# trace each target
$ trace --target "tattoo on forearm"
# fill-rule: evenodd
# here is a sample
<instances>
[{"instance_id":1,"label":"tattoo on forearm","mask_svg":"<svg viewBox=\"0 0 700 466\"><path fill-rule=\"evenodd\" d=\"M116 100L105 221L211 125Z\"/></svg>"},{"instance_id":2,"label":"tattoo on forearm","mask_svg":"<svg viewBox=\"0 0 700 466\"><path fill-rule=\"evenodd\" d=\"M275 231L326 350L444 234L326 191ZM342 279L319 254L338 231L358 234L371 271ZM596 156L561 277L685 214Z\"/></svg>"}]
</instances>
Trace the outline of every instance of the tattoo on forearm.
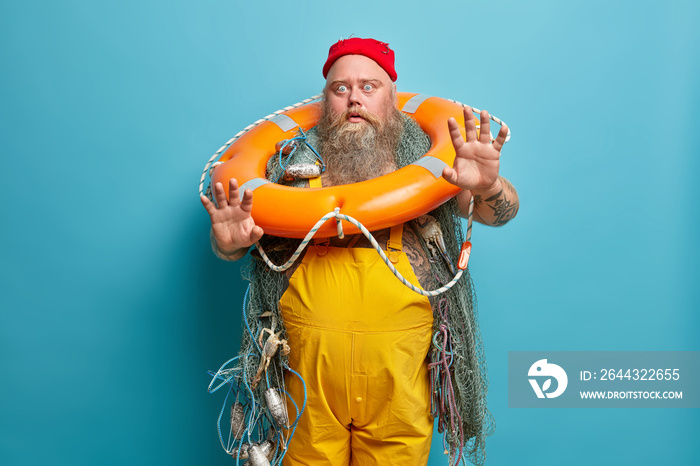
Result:
<instances>
[{"instance_id":1,"label":"tattoo on forearm","mask_svg":"<svg viewBox=\"0 0 700 466\"><path fill-rule=\"evenodd\" d=\"M488 198L484 201L489 208L493 210L493 215L494 219L492 223L493 226L500 226L505 224L516 215L518 209L518 205L510 200L509 200L505 190L503 189L496 194ZM509 185L506 180L503 180ZM512 185L510 187L512 190Z\"/></svg>"},{"instance_id":2,"label":"tattoo on forearm","mask_svg":"<svg viewBox=\"0 0 700 466\"><path fill-rule=\"evenodd\" d=\"M485 202L489 203L497 200L503 195L503 189L496 194L486 199Z\"/></svg>"}]
</instances>

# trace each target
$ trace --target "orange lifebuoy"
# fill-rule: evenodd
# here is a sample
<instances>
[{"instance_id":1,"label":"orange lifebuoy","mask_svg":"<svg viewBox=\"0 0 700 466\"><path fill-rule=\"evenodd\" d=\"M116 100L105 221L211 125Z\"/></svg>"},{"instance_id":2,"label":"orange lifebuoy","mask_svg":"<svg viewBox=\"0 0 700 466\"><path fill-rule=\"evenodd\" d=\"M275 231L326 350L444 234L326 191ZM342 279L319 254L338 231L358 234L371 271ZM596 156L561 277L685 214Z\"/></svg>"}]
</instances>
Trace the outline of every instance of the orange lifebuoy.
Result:
<instances>
[{"instance_id":1,"label":"orange lifebuoy","mask_svg":"<svg viewBox=\"0 0 700 466\"><path fill-rule=\"evenodd\" d=\"M226 187L231 178L236 178L242 190L252 189L254 193L252 215L254 220L267 234L284 237L303 238L321 217L337 208L343 213L358 220L371 231L385 228L405 222L434 209L458 193L460 189L441 178L444 166L452 166L455 154L447 126L448 117L453 117L459 122L464 137L462 105L454 102L421 94L397 93L398 107L417 121L430 138L432 145L428 152L414 163L386 175L359 183L319 188L294 188L273 183L265 178L267 162L274 154L275 143L295 136L298 128L309 129L316 124L320 115L320 103L313 103L289 110L251 129L229 146L220 159L221 163L212 172L212 183L220 182ZM328 237L337 235L336 222L328 222L318 230L317 237ZM344 231L349 234L358 233L358 228L343 221Z\"/></svg>"}]
</instances>

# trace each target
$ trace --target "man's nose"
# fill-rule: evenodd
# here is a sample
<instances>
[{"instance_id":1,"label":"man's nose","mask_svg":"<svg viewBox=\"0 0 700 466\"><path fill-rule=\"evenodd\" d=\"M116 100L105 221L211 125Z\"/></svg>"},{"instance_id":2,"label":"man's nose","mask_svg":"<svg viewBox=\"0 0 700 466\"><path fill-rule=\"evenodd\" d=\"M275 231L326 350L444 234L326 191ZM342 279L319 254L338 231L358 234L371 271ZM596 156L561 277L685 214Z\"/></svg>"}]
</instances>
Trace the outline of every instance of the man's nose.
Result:
<instances>
[{"instance_id":1,"label":"man's nose","mask_svg":"<svg viewBox=\"0 0 700 466\"><path fill-rule=\"evenodd\" d=\"M362 106L360 91L357 89L351 89L349 93L348 100L348 107L358 106Z\"/></svg>"}]
</instances>

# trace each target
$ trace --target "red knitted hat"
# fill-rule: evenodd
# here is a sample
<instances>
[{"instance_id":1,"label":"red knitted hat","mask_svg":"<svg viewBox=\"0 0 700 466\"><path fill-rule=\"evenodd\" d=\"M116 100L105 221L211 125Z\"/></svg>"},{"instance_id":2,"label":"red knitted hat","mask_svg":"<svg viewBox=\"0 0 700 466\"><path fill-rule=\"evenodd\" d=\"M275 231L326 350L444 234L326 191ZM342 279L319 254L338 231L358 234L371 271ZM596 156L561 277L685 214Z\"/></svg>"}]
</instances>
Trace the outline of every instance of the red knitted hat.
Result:
<instances>
[{"instance_id":1,"label":"red knitted hat","mask_svg":"<svg viewBox=\"0 0 700 466\"><path fill-rule=\"evenodd\" d=\"M329 56L323 68L323 77L327 79L328 71L337 59L345 55L356 54L365 56L373 60L383 68L389 75L392 81L396 81L397 75L394 66L395 60L394 51L389 48L387 43L368 38L350 38L345 40L341 40L331 46L329 50Z\"/></svg>"}]
</instances>

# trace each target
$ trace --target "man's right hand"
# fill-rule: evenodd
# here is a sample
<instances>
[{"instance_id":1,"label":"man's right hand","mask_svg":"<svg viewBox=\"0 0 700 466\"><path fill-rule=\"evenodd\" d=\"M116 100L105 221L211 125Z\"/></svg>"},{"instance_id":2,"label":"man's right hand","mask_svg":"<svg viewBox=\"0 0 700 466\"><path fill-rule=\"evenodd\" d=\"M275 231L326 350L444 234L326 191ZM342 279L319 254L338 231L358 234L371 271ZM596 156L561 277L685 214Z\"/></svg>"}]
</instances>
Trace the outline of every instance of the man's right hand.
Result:
<instances>
[{"instance_id":1,"label":"man's right hand","mask_svg":"<svg viewBox=\"0 0 700 466\"><path fill-rule=\"evenodd\" d=\"M200 197L202 203L210 216L212 228L212 236L221 255L235 260L243 256L248 248L262 237L264 233L263 229L256 225L251 215L253 196L252 190L246 190L240 199L237 179L231 179L229 185L229 200L226 196L222 183L216 183L214 187L214 196L217 206L205 196Z\"/></svg>"}]
</instances>

